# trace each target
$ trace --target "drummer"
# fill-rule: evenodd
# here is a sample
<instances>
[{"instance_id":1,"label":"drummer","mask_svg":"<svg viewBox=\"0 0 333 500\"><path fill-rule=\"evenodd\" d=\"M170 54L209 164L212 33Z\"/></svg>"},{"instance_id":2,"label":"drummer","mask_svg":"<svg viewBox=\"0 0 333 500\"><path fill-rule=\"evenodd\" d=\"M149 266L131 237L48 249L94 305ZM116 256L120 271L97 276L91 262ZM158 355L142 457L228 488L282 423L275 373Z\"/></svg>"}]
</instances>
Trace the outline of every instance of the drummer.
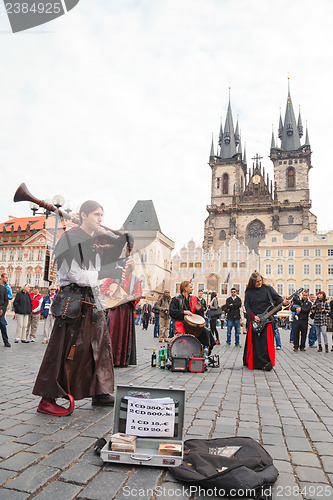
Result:
<instances>
[{"instance_id":1,"label":"drummer","mask_svg":"<svg viewBox=\"0 0 333 500\"><path fill-rule=\"evenodd\" d=\"M192 295L193 287L191 281L183 281L180 286L180 295L173 298L170 305L170 315L175 321L176 334L185 334L184 317L188 315L190 316L196 314L202 314L203 307L196 296ZM206 327L202 327L202 332L198 338L202 345L208 347L210 353L215 344L215 340L210 331Z\"/></svg>"}]
</instances>

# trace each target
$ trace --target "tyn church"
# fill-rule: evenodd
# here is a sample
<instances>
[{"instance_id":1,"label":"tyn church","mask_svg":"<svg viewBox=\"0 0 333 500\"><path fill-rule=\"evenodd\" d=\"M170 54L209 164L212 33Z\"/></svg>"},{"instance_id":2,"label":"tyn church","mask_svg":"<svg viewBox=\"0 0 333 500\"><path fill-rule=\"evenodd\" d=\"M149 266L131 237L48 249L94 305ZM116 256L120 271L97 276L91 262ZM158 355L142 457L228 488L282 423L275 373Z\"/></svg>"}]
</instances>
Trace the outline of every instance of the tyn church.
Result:
<instances>
[{"instance_id":1,"label":"tyn church","mask_svg":"<svg viewBox=\"0 0 333 500\"><path fill-rule=\"evenodd\" d=\"M292 237L303 229L307 229L315 233L317 229L317 218L311 211L311 203L309 189L309 172L311 166L311 150L307 127L305 137L305 143L301 145L303 129L300 111L297 122L296 121L289 88L284 122L280 116L277 141L272 133L270 156L274 170L274 181L270 180L261 164L261 158L257 153L253 159L252 167L247 166L246 154L242 147L238 121L235 130L229 95L229 100L224 129L221 122L217 152L215 156L213 139L209 159L212 174L211 189L211 204L207 206L208 216L205 222L203 248L206 252L211 249L217 251L228 240L234 236L248 246L250 250L258 251L258 244L269 230L277 230L284 234L285 238Z\"/></svg>"}]
</instances>

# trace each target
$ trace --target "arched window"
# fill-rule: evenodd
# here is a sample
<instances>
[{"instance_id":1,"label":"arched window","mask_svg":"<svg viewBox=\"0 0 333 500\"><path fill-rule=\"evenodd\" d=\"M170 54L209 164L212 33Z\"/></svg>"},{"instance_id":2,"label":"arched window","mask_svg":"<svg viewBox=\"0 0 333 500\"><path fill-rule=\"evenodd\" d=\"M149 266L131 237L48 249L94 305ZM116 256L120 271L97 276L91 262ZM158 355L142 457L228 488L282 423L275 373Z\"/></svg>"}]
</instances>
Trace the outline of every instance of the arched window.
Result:
<instances>
[{"instance_id":1,"label":"arched window","mask_svg":"<svg viewBox=\"0 0 333 500\"><path fill-rule=\"evenodd\" d=\"M226 238L226 234L224 230L221 230L220 235L220 240L225 240Z\"/></svg>"},{"instance_id":2,"label":"arched window","mask_svg":"<svg viewBox=\"0 0 333 500\"><path fill-rule=\"evenodd\" d=\"M295 186L295 169L292 167L291 167L287 169L287 184L288 188L294 188Z\"/></svg>"},{"instance_id":3,"label":"arched window","mask_svg":"<svg viewBox=\"0 0 333 500\"><path fill-rule=\"evenodd\" d=\"M223 178L222 193L224 194L228 194L228 188L229 180L228 175L226 172L224 175L223 173Z\"/></svg>"},{"instance_id":4,"label":"arched window","mask_svg":"<svg viewBox=\"0 0 333 500\"><path fill-rule=\"evenodd\" d=\"M293 224L294 220L293 221L293 216L290 215L288 219L288 223L291 224Z\"/></svg>"}]
</instances>

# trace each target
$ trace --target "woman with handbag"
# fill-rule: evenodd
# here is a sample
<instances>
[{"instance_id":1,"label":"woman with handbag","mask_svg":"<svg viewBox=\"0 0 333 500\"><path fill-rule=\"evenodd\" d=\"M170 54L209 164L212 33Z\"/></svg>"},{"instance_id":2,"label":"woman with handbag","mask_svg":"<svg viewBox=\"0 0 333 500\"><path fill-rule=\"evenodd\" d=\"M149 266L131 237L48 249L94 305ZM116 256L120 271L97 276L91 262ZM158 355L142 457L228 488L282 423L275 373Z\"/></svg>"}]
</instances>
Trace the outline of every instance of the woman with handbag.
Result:
<instances>
[{"instance_id":1,"label":"woman with handbag","mask_svg":"<svg viewBox=\"0 0 333 500\"><path fill-rule=\"evenodd\" d=\"M211 300L209 305L210 313L210 328L213 335L215 335L216 339L216 345L220 345L219 335L216 326L217 319L219 318L219 310L218 312L219 307L217 298L217 294L216 292L212 292L211 296Z\"/></svg>"},{"instance_id":2,"label":"woman with handbag","mask_svg":"<svg viewBox=\"0 0 333 500\"><path fill-rule=\"evenodd\" d=\"M328 302L326 299L326 293L320 290L317 294L317 298L313 305L312 313L314 321L314 325L316 330L318 342L318 352L322 352L321 332L322 333L325 346L325 352L328 353L328 348L327 325L327 318L330 311L330 307Z\"/></svg>"}]
</instances>

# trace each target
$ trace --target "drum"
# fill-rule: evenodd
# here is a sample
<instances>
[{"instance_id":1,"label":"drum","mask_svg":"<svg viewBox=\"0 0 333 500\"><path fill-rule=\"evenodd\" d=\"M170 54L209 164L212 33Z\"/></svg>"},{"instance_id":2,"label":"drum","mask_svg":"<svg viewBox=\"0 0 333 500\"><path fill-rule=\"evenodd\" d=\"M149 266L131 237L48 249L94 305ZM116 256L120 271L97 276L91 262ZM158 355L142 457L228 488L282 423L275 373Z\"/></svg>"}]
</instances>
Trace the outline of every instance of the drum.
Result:
<instances>
[{"instance_id":1,"label":"drum","mask_svg":"<svg viewBox=\"0 0 333 500\"><path fill-rule=\"evenodd\" d=\"M171 359L176 357L179 358L202 358L202 346L198 339L192 335L185 334L181 335L177 335L171 339L168 345L168 351L167 349L168 358Z\"/></svg>"},{"instance_id":2,"label":"drum","mask_svg":"<svg viewBox=\"0 0 333 500\"><path fill-rule=\"evenodd\" d=\"M202 316L195 314L191 315L185 315L184 318L184 325L186 333L189 334L193 335L197 337L202 333L202 330L206 323L205 319Z\"/></svg>"}]
</instances>

